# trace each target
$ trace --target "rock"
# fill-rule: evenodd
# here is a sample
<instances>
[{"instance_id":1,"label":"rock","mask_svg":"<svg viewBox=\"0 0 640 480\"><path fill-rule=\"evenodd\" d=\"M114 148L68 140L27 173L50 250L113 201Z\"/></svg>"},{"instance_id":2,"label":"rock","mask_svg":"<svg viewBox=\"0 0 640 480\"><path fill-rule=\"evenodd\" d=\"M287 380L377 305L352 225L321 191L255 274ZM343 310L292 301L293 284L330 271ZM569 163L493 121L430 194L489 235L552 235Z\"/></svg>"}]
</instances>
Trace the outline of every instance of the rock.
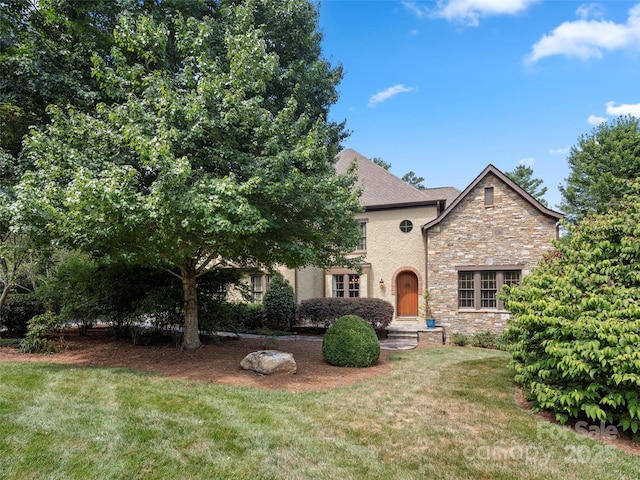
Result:
<instances>
[{"instance_id":1,"label":"rock","mask_svg":"<svg viewBox=\"0 0 640 480\"><path fill-rule=\"evenodd\" d=\"M262 374L269 375L276 373L287 373L292 374L297 372L297 365L292 354L273 350L263 350L261 351L253 352L249 354L241 361L240 365L242 369L255 371Z\"/></svg>"}]
</instances>

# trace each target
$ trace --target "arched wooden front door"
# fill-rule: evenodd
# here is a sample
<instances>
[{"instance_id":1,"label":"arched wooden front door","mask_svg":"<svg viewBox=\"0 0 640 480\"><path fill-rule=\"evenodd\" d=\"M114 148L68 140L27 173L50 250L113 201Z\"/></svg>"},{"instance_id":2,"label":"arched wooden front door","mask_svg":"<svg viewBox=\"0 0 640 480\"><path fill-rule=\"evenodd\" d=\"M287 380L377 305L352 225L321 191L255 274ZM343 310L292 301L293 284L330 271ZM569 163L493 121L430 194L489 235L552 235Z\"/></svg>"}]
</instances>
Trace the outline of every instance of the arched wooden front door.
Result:
<instances>
[{"instance_id":1,"label":"arched wooden front door","mask_svg":"<svg viewBox=\"0 0 640 480\"><path fill-rule=\"evenodd\" d=\"M398 274L396 282L397 302L397 316L418 316L418 281L417 276L412 272L406 271Z\"/></svg>"}]
</instances>

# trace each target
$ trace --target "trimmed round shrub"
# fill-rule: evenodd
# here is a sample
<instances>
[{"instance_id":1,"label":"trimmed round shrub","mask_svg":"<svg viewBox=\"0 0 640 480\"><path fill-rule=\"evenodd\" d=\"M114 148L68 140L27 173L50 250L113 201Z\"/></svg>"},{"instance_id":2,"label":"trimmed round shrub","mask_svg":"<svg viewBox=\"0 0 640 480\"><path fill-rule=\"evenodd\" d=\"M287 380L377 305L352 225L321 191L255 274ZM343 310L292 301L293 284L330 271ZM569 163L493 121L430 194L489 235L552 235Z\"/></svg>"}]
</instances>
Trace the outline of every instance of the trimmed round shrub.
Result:
<instances>
[{"instance_id":1,"label":"trimmed round shrub","mask_svg":"<svg viewBox=\"0 0 640 480\"><path fill-rule=\"evenodd\" d=\"M329 328L323 338L323 343L322 347L323 355L327 362L335 366L368 367L377 363L380 355L380 343L372 326L360 317L353 315L348 315L340 318Z\"/></svg>"}]
</instances>

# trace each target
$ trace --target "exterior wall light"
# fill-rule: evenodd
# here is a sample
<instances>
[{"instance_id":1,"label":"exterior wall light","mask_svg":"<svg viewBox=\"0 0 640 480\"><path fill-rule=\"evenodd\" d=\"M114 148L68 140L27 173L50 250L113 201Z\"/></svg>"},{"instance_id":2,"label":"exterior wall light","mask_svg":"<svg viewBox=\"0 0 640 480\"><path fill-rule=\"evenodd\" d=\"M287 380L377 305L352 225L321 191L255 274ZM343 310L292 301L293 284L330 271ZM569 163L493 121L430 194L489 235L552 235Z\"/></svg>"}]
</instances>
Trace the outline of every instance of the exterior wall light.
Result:
<instances>
[{"instance_id":1,"label":"exterior wall light","mask_svg":"<svg viewBox=\"0 0 640 480\"><path fill-rule=\"evenodd\" d=\"M385 286L385 283L383 279L381 278L379 282L379 285L382 290Z\"/></svg>"}]
</instances>

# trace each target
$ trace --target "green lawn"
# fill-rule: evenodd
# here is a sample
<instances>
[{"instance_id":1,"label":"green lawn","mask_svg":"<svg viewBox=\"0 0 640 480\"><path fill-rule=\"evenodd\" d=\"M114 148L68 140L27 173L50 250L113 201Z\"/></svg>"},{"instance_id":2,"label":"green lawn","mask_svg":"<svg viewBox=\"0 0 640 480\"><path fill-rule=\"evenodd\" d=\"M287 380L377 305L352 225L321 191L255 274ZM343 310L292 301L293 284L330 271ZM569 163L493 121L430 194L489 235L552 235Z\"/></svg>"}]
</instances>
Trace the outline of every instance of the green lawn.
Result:
<instances>
[{"instance_id":1,"label":"green lawn","mask_svg":"<svg viewBox=\"0 0 640 480\"><path fill-rule=\"evenodd\" d=\"M640 474L640 458L540 421L516 407L505 353L481 349L443 348L411 351L393 356L391 373L351 387L306 393L260 390L184 381L119 369L83 368L45 364L0 363L0 478L15 479L153 479L235 478L240 479L488 479L493 478L556 479L636 479Z\"/></svg>"}]
</instances>

